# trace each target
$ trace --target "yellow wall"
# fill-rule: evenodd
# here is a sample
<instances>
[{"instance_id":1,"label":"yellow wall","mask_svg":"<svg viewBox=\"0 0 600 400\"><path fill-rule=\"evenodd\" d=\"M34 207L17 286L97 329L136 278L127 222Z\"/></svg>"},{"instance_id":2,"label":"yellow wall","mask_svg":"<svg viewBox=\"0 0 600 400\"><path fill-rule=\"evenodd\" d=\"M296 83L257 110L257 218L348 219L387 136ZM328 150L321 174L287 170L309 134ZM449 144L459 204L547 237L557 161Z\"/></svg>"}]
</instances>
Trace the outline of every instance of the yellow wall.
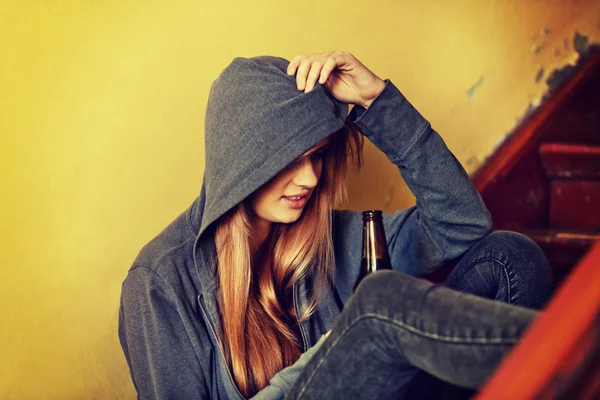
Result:
<instances>
[{"instance_id":1,"label":"yellow wall","mask_svg":"<svg viewBox=\"0 0 600 400\"><path fill-rule=\"evenodd\" d=\"M600 4L596 1L523 1L487 2L471 0L410 2L390 0L361 3L313 0L285 3L278 1L158 1L4 0L0 5L0 154L2 191L0 199L0 399L85 399L134 398L134 392L116 335L119 286L138 250L192 201L200 188L203 160L202 117L210 83L233 57L269 54L285 56L334 49L349 50L382 77L390 77L431 121L471 172L515 126L530 102L537 102L547 88L533 79L541 65L547 71L576 59L571 42L575 29L590 37L590 41L600 41ZM394 170L374 148L368 147L366 170L351 182L351 208L394 208L412 201ZM479 81L479 86L470 97L467 90Z\"/></svg>"}]
</instances>

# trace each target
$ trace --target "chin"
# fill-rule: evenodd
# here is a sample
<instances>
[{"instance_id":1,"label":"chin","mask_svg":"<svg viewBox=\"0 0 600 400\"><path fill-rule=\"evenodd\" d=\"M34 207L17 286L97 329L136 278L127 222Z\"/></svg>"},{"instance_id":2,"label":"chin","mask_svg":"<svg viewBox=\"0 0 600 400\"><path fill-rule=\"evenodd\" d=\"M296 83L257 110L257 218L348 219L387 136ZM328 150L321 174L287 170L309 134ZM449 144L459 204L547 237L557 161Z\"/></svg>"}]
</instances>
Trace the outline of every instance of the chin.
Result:
<instances>
[{"instance_id":1,"label":"chin","mask_svg":"<svg viewBox=\"0 0 600 400\"><path fill-rule=\"evenodd\" d=\"M293 223L299 220L302 214L302 212L298 212L297 214L290 215L283 217L279 218L279 223L288 224Z\"/></svg>"}]
</instances>

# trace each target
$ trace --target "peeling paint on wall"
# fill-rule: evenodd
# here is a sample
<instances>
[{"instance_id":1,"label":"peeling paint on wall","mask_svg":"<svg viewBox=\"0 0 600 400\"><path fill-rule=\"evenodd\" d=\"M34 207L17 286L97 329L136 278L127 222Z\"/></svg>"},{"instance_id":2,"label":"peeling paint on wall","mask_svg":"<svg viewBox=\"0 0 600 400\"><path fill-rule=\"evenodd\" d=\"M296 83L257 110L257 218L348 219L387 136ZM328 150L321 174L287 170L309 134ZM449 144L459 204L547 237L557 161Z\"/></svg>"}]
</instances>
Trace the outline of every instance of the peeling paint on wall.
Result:
<instances>
[{"instance_id":1,"label":"peeling paint on wall","mask_svg":"<svg viewBox=\"0 0 600 400\"><path fill-rule=\"evenodd\" d=\"M546 81L549 89L548 93L543 97L542 102L547 98L549 93L551 93L561 86L569 79L570 79L577 70L580 63L589 53L591 48L597 46L591 46L588 37L577 32L576 31L573 40L573 48L578 53L579 57L577 64L573 65L568 65L560 69L553 70Z\"/></svg>"},{"instance_id":2,"label":"peeling paint on wall","mask_svg":"<svg viewBox=\"0 0 600 400\"><path fill-rule=\"evenodd\" d=\"M538 72L536 74L535 80L536 82L540 82L542 79L544 75L545 71L544 67L540 67L538 70Z\"/></svg>"},{"instance_id":3,"label":"peeling paint on wall","mask_svg":"<svg viewBox=\"0 0 600 400\"><path fill-rule=\"evenodd\" d=\"M392 184L389 186L388 187L387 192L385 198L385 207L386 209L390 207L394 197L394 185Z\"/></svg>"},{"instance_id":4,"label":"peeling paint on wall","mask_svg":"<svg viewBox=\"0 0 600 400\"><path fill-rule=\"evenodd\" d=\"M582 34L576 31L571 41L567 38L563 38L562 45L564 51L568 51L571 47L577 53L577 60L574 65L568 64L560 68L556 68L548 72L544 65L539 66L534 79L536 83L542 84L544 76L548 76L545 81L546 89L544 93L540 96L530 96L530 100L522 115L516 118L515 129L527 119L543 104L549 99L551 95L576 74L582 64L594 49L600 50L600 44L591 44L588 36ZM492 154L497 150L512 133L512 132L501 137L494 148ZM477 158L473 156L466 161L469 166L476 163ZM555 48L552 53L556 57L560 56L562 52L560 48ZM550 28L544 28L544 36L551 33ZM534 53L538 54L537 47L534 47ZM537 40L539 36L535 35L531 38ZM535 201L535 196L530 197Z\"/></svg>"},{"instance_id":5,"label":"peeling paint on wall","mask_svg":"<svg viewBox=\"0 0 600 400\"><path fill-rule=\"evenodd\" d=\"M468 89L466 93L469 100L472 100L476 92L483 83L484 81L484 76L480 76L480 77L477 82L476 82Z\"/></svg>"},{"instance_id":6,"label":"peeling paint on wall","mask_svg":"<svg viewBox=\"0 0 600 400\"><path fill-rule=\"evenodd\" d=\"M582 35L578 32L576 32L575 35L573 43L574 43L574 49L580 54L585 53L589 45L589 40L587 36Z\"/></svg>"},{"instance_id":7,"label":"peeling paint on wall","mask_svg":"<svg viewBox=\"0 0 600 400\"><path fill-rule=\"evenodd\" d=\"M544 42L540 44L535 44L532 46L532 50L534 54L538 54L545 48L546 44L546 42Z\"/></svg>"},{"instance_id":8,"label":"peeling paint on wall","mask_svg":"<svg viewBox=\"0 0 600 400\"><path fill-rule=\"evenodd\" d=\"M541 98L539 104L543 104L544 101L547 100L548 96L561 86L576 73L580 64L587 56L590 52L592 48L599 47L598 45L591 45L588 36L575 32L572 40L573 48L578 55L578 59L576 65L567 65L563 67L552 70L548 75L546 82L548 90ZM535 78L535 82L540 82L544 75L545 71L544 66L540 66ZM530 103L525 113L524 117L530 115L537 107ZM563 41L563 46L566 51L570 48L569 41L566 37ZM561 53L560 49L556 48L553 54L558 57Z\"/></svg>"},{"instance_id":9,"label":"peeling paint on wall","mask_svg":"<svg viewBox=\"0 0 600 400\"><path fill-rule=\"evenodd\" d=\"M548 44L547 38L550 34L552 30L548 27L544 27L541 32L541 36L536 33L531 36L531 39L536 42L541 39L541 42L535 43L534 43L531 48L534 55L540 54L547 46Z\"/></svg>"},{"instance_id":10,"label":"peeling paint on wall","mask_svg":"<svg viewBox=\"0 0 600 400\"><path fill-rule=\"evenodd\" d=\"M482 161L481 160L477 155L473 154L467 159L466 163L469 168L476 169L482 164Z\"/></svg>"}]
</instances>

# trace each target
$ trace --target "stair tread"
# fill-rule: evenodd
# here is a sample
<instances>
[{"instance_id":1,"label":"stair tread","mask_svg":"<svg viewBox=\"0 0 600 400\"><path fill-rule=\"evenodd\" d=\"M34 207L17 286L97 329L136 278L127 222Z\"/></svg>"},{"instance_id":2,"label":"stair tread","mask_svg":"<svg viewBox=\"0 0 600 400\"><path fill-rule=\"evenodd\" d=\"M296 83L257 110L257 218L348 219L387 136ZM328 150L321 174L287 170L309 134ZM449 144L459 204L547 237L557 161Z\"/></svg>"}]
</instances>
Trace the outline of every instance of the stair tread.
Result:
<instances>
[{"instance_id":1,"label":"stair tread","mask_svg":"<svg viewBox=\"0 0 600 400\"><path fill-rule=\"evenodd\" d=\"M576 241L589 243L600 239L600 232L590 231L581 231L558 229L526 229L521 232L535 240L538 239L541 241L548 243L563 242L571 242Z\"/></svg>"},{"instance_id":2,"label":"stair tread","mask_svg":"<svg viewBox=\"0 0 600 400\"><path fill-rule=\"evenodd\" d=\"M593 155L600 156L600 146L596 146L583 144L561 143L542 143L540 147L542 154L556 153L574 155L578 155L582 154L587 155Z\"/></svg>"},{"instance_id":3,"label":"stair tread","mask_svg":"<svg viewBox=\"0 0 600 400\"><path fill-rule=\"evenodd\" d=\"M563 276L569 273L572 268L595 242L600 242L600 232L592 231L584 231L557 229L527 229L520 232L531 238L539 245L546 255L552 267L555 276Z\"/></svg>"},{"instance_id":4,"label":"stair tread","mask_svg":"<svg viewBox=\"0 0 600 400\"><path fill-rule=\"evenodd\" d=\"M551 178L589 179L594 180L600 178L600 146L565 143L543 143L540 147L540 154L543 166L547 176Z\"/></svg>"}]
</instances>

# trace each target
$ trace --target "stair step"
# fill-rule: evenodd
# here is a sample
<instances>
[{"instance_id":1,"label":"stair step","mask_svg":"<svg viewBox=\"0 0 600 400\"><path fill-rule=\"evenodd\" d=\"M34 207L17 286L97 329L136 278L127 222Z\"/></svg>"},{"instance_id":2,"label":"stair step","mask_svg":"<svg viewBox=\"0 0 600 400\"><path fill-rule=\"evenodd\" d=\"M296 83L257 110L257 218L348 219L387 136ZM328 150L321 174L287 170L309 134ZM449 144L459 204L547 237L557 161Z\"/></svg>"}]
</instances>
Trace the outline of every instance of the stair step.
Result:
<instances>
[{"instance_id":1,"label":"stair step","mask_svg":"<svg viewBox=\"0 0 600 400\"><path fill-rule=\"evenodd\" d=\"M600 179L600 147L577 144L549 143L545 143L540 146L540 153L543 166L549 178L574 179L580 179L589 180Z\"/></svg>"},{"instance_id":2,"label":"stair step","mask_svg":"<svg viewBox=\"0 0 600 400\"><path fill-rule=\"evenodd\" d=\"M600 230L600 180L596 181L584 181L552 180L550 186L550 203L549 222L551 227L559 229L592 230Z\"/></svg>"},{"instance_id":3,"label":"stair step","mask_svg":"<svg viewBox=\"0 0 600 400\"><path fill-rule=\"evenodd\" d=\"M600 232L571 231L551 229L530 229L521 232L533 239L542 249L549 260L554 272L558 276L563 276L569 273L572 268L594 243L600 240Z\"/></svg>"}]
</instances>

